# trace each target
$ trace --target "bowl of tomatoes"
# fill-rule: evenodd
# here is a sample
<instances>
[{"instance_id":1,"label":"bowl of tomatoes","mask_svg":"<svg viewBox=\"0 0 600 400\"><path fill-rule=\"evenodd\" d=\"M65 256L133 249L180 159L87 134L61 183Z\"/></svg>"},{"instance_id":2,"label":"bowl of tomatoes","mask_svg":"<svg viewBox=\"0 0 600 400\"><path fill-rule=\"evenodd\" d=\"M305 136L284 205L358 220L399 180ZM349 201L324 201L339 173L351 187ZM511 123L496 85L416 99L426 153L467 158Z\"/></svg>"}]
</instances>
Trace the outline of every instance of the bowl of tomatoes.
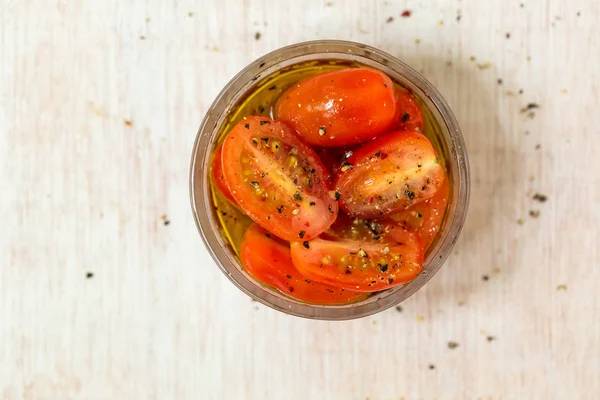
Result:
<instances>
[{"instance_id":1,"label":"bowl of tomatoes","mask_svg":"<svg viewBox=\"0 0 600 400\"><path fill-rule=\"evenodd\" d=\"M398 304L420 289L440 268L457 240L466 216L469 197L469 172L467 152L457 121L441 94L423 77L401 61L371 46L346 41L313 41L281 48L254 61L233 78L214 100L198 131L192 154L190 184L192 210L199 232L216 264L237 287L257 301L288 314L314 319L341 320L366 316Z\"/></svg>"}]
</instances>

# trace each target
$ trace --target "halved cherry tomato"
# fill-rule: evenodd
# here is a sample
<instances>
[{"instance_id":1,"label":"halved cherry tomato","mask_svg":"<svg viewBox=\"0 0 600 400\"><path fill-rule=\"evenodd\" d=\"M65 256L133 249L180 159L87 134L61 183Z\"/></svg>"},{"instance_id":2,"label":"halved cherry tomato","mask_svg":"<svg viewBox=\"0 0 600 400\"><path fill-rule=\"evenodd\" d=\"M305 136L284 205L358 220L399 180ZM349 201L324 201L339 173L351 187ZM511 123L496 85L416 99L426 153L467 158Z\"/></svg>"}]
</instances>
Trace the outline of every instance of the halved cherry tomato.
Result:
<instances>
[{"instance_id":1,"label":"halved cherry tomato","mask_svg":"<svg viewBox=\"0 0 600 400\"><path fill-rule=\"evenodd\" d=\"M289 124L310 144L323 147L333 147L357 144L373 138L389 129L394 122L397 101L391 79L382 72L369 68L351 68L338 71L319 74L305 79L292 86L281 95L276 104L276 118Z\"/></svg>"},{"instance_id":2,"label":"halved cherry tomato","mask_svg":"<svg viewBox=\"0 0 600 400\"><path fill-rule=\"evenodd\" d=\"M307 246L297 243L291 243L291 254L294 265L303 275L312 280L328 284L333 284L353 291L370 292L382 290L411 281L421 272L423 261L423 249L418 234L402 228L389 219L382 221L359 221L337 232L336 227L319 238L309 241ZM355 224L357 229L357 238L352 238ZM366 225L368 230L359 230Z\"/></svg>"},{"instance_id":3,"label":"halved cherry tomato","mask_svg":"<svg viewBox=\"0 0 600 400\"><path fill-rule=\"evenodd\" d=\"M354 217L373 218L386 216L432 197L443 183L445 178L444 171L430 142L424 135L415 131L398 131L376 139L356 150L346 163L346 171L343 167L336 176L335 186L342 209Z\"/></svg>"},{"instance_id":4,"label":"halved cherry tomato","mask_svg":"<svg viewBox=\"0 0 600 400\"><path fill-rule=\"evenodd\" d=\"M421 132L423 131L423 116L419 105L415 98L409 93L400 89L396 89L397 99L397 112L396 123L397 129L404 130L417 130Z\"/></svg>"},{"instance_id":5,"label":"halved cherry tomato","mask_svg":"<svg viewBox=\"0 0 600 400\"><path fill-rule=\"evenodd\" d=\"M236 203L227 184L224 177L222 165L222 146L219 146L213 155L213 159L211 165L212 178L215 185L221 194L225 197L230 201Z\"/></svg>"},{"instance_id":6,"label":"halved cherry tomato","mask_svg":"<svg viewBox=\"0 0 600 400\"><path fill-rule=\"evenodd\" d=\"M276 288L285 294L303 301L321 304L337 304L351 302L363 297L365 293L358 293L338 287L312 281L304 276L293 266L288 245L277 240L266 231L256 224L252 224L247 230L241 245L241 259L245 268L253 277L262 282Z\"/></svg>"},{"instance_id":7,"label":"halved cherry tomato","mask_svg":"<svg viewBox=\"0 0 600 400\"><path fill-rule=\"evenodd\" d=\"M419 234L423 242L424 249L427 250L438 232L445 212L449 191L447 179L433 197L422 202L414 205L396 214L391 215L389 218L397 222L402 226L410 228Z\"/></svg>"},{"instance_id":8,"label":"halved cherry tomato","mask_svg":"<svg viewBox=\"0 0 600 400\"><path fill-rule=\"evenodd\" d=\"M331 226L337 215L338 205L329 193L330 177L315 152L283 123L263 117L248 117L237 124L228 134L223 144L222 159L225 180L238 206L257 223L280 238L290 241L304 241L316 237Z\"/></svg>"}]
</instances>

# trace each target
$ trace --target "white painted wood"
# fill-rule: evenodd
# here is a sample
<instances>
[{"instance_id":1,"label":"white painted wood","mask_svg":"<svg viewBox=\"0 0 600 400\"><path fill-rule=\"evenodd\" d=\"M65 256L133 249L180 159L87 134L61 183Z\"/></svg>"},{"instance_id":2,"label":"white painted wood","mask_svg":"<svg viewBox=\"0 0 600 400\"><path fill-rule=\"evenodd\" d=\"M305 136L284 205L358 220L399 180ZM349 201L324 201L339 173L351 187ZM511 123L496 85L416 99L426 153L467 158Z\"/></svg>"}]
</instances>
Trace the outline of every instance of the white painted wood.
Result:
<instances>
[{"instance_id":1,"label":"white painted wood","mask_svg":"<svg viewBox=\"0 0 600 400\"><path fill-rule=\"evenodd\" d=\"M600 396L600 253L600 161L597 148L600 120L600 2L593 0L565 1L478 1L472 0L400 1L134 0L128 1L0 0L0 212L3 228L0 234L0 399L591 399ZM258 305L234 288L210 260L192 221L188 198L188 165L193 138L205 111L222 86L249 61L284 44L319 38L351 39L379 47L415 66L443 92L461 122L472 160L473 186L470 213L463 235L443 269L425 288L403 304L403 313L393 310L357 321L329 323L289 317ZM531 101L540 104L532 120L519 111ZM549 196L545 204L531 199L537 192ZM404 9L413 10L410 18L399 17ZM539 218L529 217L528 210L540 210ZM460 344L451 351L448 341Z\"/></svg>"}]
</instances>

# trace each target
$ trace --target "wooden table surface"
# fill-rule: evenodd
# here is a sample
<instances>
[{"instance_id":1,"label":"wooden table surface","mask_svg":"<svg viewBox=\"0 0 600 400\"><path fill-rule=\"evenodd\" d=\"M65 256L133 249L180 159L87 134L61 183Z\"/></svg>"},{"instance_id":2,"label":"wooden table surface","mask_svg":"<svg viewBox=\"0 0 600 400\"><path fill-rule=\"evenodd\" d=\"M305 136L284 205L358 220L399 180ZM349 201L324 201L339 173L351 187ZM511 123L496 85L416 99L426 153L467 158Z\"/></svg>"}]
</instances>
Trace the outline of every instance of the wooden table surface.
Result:
<instances>
[{"instance_id":1,"label":"wooden table surface","mask_svg":"<svg viewBox=\"0 0 600 400\"><path fill-rule=\"evenodd\" d=\"M464 0L406 1L129 0L0 0L0 208L3 228L0 234L0 399L32 399L597 399L600 395L600 160L597 140L600 136L600 3L596 0ZM228 80L253 59L286 44L321 38L347 39L376 46L409 63L437 86L451 105L463 129L471 160L472 192L469 214L462 236L444 267L426 286L400 307L367 318L345 322L311 321L284 315L251 301L228 281L208 256L191 217L188 193L188 166L195 133L210 103Z\"/></svg>"}]
</instances>

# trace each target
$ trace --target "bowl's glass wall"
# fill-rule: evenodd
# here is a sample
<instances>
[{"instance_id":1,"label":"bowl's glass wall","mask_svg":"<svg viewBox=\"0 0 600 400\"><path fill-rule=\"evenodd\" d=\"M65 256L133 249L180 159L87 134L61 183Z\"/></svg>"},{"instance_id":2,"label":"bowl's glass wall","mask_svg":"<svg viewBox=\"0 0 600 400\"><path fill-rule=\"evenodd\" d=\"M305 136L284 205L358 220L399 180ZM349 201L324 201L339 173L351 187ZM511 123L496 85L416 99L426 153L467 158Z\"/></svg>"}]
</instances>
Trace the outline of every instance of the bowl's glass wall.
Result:
<instances>
[{"instance_id":1,"label":"bowl's glass wall","mask_svg":"<svg viewBox=\"0 0 600 400\"><path fill-rule=\"evenodd\" d=\"M236 286L253 298L275 309L291 314L308 318L338 320L362 317L386 309L403 301L424 285L439 269L450 252L459 234L465 219L469 197L469 174L467 153L457 122L447 104L436 89L418 73L400 61L377 49L358 43L339 41L316 41L297 44L274 51L254 61L230 81L212 104L199 129L193 150L190 175L191 202L195 220L204 242L216 263ZM381 70L398 83L412 91L430 113L431 123L435 128L429 137L445 161L450 187L449 201L442 225L436 238L426 255L425 266L421 274L408 284L374 294L361 302L343 305L327 306L308 304L288 297L257 282L244 271L234 253L222 237L212 211L213 207L208 175L212 152L223 126L239 102L264 79L274 72L295 64L308 62L312 60L339 60L354 62Z\"/></svg>"}]
</instances>

